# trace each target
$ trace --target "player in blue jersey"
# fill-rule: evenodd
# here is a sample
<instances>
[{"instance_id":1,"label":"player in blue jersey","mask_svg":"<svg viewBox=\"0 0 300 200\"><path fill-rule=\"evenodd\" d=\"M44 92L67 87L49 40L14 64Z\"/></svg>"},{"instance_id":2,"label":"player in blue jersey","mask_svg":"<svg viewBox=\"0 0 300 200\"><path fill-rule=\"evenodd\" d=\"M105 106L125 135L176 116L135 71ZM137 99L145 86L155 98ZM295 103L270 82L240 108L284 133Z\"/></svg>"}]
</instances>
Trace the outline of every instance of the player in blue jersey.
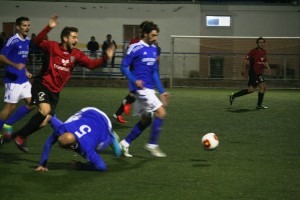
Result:
<instances>
[{"instance_id":1,"label":"player in blue jersey","mask_svg":"<svg viewBox=\"0 0 300 200\"><path fill-rule=\"evenodd\" d=\"M0 131L4 125L6 133L8 133L12 131L11 125L23 117L32 110L35 106L29 106L31 99L31 85L27 78L31 78L32 74L27 71L26 66L29 50L29 45L30 41L28 37L27 38L30 28L30 21L28 17L20 17L16 19L16 29L17 33L8 39L5 46L3 48L0 53L0 61L6 64L5 72L3 80L5 85L4 108L0 112ZM26 104L18 108L16 112L11 116L11 114L16 108L17 104L20 99L24 100ZM18 137L14 140L17 141Z\"/></svg>"},{"instance_id":2,"label":"player in blue jersey","mask_svg":"<svg viewBox=\"0 0 300 200\"><path fill-rule=\"evenodd\" d=\"M152 124L152 128L149 140L145 147L154 157L166 157L165 153L161 151L158 144L158 140L163 122L166 115L165 104L166 106L169 94L165 91L161 83L159 75L158 54L158 47L154 44L158 38L159 30L158 26L152 22L149 22L142 27L141 32L142 38L140 42L131 45L128 50L126 55L122 61L121 70L129 80L129 81L135 85L135 96L136 100L133 111L134 115L138 115L141 116L141 120L137 123L126 138L120 143L126 157L133 157L129 152L129 146L146 128ZM160 94L160 101L155 92L155 86ZM133 65L134 68L131 72L128 68ZM152 121L152 113L154 113L153 123Z\"/></svg>"},{"instance_id":3,"label":"player in blue jersey","mask_svg":"<svg viewBox=\"0 0 300 200\"><path fill-rule=\"evenodd\" d=\"M93 170L106 171L106 165L98 153L109 145L111 145L113 149L116 156L120 157L122 153L118 140L118 136L113 132L111 123L107 115L98 109L93 107L87 107L82 109L69 118L65 123L63 123L55 117L51 118L50 122L54 130L53 134L48 138L44 146L39 166L36 169L36 171L48 171L47 164L48 159L49 155L52 145L57 142L62 147L67 149L71 149L78 153L90 162L85 164L77 161L76 165L77 169L86 170Z\"/></svg>"},{"instance_id":4,"label":"player in blue jersey","mask_svg":"<svg viewBox=\"0 0 300 200\"><path fill-rule=\"evenodd\" d=\"M128 122L124 120L123 115L122 117L123 112L127 115L129 115L131 106L131 104L135 102L135 96L134 98L135 92L135 84L129 81L128 86L130 91L123 100L117 111L113 114L113 118L117 120L118 122L122 123L126 123ZM139 32L139 36L132 39L126 48L126 52L128 50L129 46L135 43L138 43L141 39L141 35ZM140 33L142 28L147 22L148 24L148 21L144 21L139 25ZM130 66L129 70L133 70L133 66Z\"/></svg>"}]
</instances>

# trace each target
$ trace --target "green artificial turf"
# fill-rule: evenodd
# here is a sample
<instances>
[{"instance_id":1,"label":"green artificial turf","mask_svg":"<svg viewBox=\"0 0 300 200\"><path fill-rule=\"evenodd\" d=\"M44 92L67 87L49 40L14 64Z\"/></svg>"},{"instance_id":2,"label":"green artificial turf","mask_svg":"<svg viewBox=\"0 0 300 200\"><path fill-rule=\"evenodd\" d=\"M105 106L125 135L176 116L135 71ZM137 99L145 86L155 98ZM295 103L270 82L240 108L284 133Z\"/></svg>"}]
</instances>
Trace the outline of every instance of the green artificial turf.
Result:
<instances>
[{"instance_id":1,"label":"green artificial turf","mask_svg":"<svg viewBox=\"0 0 300 200\"><path fill-rule=\"evenodd\" d=\"M85 160L72 151L64 150L54 144L49 160L49 172L35 172L45 140L52 132L50 125L40 130L29 138L30 153L26 154L19 151L12 142L0 146L0 200L9 200L25 199L32 200L77 199L92 200L101 199L120 200L128 199L151 200L155 199L170 200L214 199L219 200L227 199L270 200L300 199L300 122L300 92L296 90L268 90L265 96L264 104L270 109L262 110L256 110L257 92L240 98L235 99L233 107L229 105L229 94L236 90L214 89L198 89L178 88L168 90L170 94L167 116L164 122L160 138L160 146L167 154L167 158L154 158L142 148L147 141L150 129L146 129L139 139L133 142L130 148L133 158L115 158L110 147L100 154L106 163L108 168L106 172L77 171L72 169L70 160ZM56 114L61 120L65 120L71 115L82 108L88 106L96 106L111 117L129 90L125 88L107 88L67 87L62 91ZM207 132L215 132L221 141L218 147L215 151L205 151L201 145L201 137ZM129 123L121 125L112 119L114 129L122 140L139 119L131 116L123 116ZM15 131L25 124L33 113L14 125Z\"/></svg>"}]
</instances>

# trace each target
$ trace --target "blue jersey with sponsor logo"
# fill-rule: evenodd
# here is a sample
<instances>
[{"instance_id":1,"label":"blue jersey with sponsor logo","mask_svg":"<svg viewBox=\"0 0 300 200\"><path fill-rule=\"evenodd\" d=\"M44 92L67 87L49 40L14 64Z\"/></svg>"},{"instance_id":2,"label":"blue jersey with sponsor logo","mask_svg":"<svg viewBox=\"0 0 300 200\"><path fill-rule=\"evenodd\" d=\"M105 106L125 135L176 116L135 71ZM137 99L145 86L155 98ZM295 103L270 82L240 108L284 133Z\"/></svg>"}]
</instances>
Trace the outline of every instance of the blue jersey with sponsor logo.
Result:
<instances>
[{"instance_id":1,"label":"blue jersey with sponsor logo","mask_svg":"<svg viewBox=\"0 0 300 200\"><path fill-rule=\"evenodd\" d=\"M122 71L133 84L137 80L141 80L144 82L144 86L145 88L154 89L156 85L155 79L153 78L154 74L158 74L158 49L154 44L152 45L147 44L143 41L141 40L140 42L136 43L130 45L126 55L123 60L122 62L121 69ZM128 67L133 65L135 67L130 71L129 72ZM135 88L138 89L140 88Z\"/></svg>"},{"instance_id":2,"label":"blue jersey with sponsor logo","mask_svg":"<svg viewBox=\"0 0 300 200\"><path fill-rule=\"evenodd\" d=\"M30 40L27 38L23 39L17 34L15 34L15 35L8 39L7 43L6 44L2 49L0 54L4 55L7 59L17 64L21 63L26 64L28 56L29 50L29 46ZM6 65L4 78L4 82L7 83L16 83L21 84L28 81L28 79L26 75L26 68L19 70L12 66L8 65Z\"/></svg>"}]
</instances>

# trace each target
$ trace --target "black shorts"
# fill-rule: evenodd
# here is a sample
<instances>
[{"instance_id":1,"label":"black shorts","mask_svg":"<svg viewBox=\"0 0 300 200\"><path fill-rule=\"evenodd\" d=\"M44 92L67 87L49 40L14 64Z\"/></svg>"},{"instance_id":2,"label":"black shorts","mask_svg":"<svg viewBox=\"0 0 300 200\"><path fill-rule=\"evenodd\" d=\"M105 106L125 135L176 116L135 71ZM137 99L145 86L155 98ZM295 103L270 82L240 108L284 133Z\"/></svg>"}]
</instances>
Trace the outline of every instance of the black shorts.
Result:
<instances>
[{"instance_id":1,"label":"black shorts","mask_svg":"<svg viewBox=\"0 0 300 200\"><path fill-rule=\"evenodd\" d=\"M37 79L34 80L31 91L32 95L31 105L38 105L42 103L47 103L51 105L51 114L53 115L55 112L56 107L58 103L59 97L59 93L55 93L51 91L46 87L42 84L41 80L37 78Z\"/></svg>"},{"instance_id":2,"label":"black shorts","mask_svg":"<svg viewBox=\"0 0 300 200\"><path fill-rule=\"evenodd\" d=\"M248 87L249 86L257 87L260 83L265 82L263 75L249 75Z\"/></svg>"}]
</instances>

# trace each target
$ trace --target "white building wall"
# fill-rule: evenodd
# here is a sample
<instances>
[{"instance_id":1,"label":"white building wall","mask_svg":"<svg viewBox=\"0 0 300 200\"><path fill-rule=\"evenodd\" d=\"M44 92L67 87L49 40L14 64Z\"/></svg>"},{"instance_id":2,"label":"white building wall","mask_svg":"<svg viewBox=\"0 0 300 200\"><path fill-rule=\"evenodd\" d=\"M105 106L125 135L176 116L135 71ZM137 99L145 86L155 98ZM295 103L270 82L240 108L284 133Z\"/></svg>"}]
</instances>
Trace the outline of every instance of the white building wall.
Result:
<instances>
[{"instance_id":1,"label":"white building wall","mask_svg":"<svg viewBox=\"0 0 300 200\"><path fill-rule=\"evenodd\" d=\"M142 20L151 20L158 24L161 30L159 41L162 51L166 52L170 51L170 35L204 35L249 36L300 36L300 6L264 6L260 5L256 6L222 5L177 4L131 4L109 3L81 3L59 2L8 1L0 1L0 25L3 22L14 22L17 17L22 16L26 16L30 17L32 23L31 28L31 33L38 33L47 23L50 16L55 13L60 14L60 25L50 33L49 39L54 40L59 40L60 32L64 26L74 26L80 29L79 35L80 43L86 43L90 40L90 36L94 35L98 42L102 43L105 38L107 33L111 33L118 44L123 44L123 24L139 25ZM228 15L232 16L232 28L209 28L205 26L205 15ZM3 30L1 25L0 31Z\"/></svg>"}]
</instances>

